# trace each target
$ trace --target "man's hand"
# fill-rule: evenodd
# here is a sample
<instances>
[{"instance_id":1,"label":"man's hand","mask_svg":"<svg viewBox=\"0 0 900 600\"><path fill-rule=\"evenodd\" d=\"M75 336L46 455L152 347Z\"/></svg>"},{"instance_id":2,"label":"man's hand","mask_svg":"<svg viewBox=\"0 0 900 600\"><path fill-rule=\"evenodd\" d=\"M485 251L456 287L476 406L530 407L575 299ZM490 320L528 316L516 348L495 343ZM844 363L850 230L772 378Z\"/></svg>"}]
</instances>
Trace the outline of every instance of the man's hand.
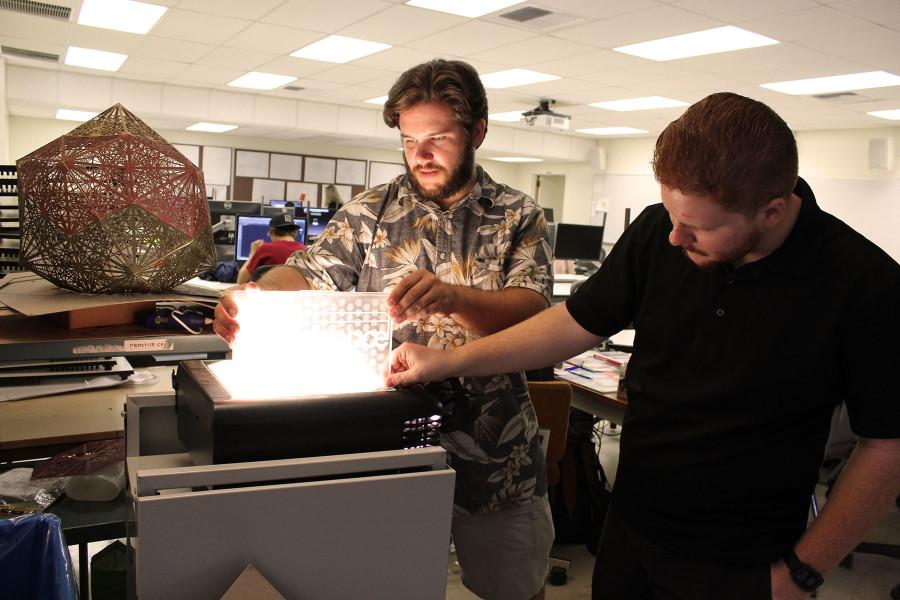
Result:
<instances>
[{"instance_id":1,"label":"man's hand","mask_svg":"<svg viewBox=\"0 0 900 600\"><path fill-rule=\"evenodd\" d=\"M805 592L796 585L791 577L789 569L781 559L771 565L770 570L772 600L803 600L809 598L809 593Z\"/></svg>"},{"instance_id":2,"label":"man's hand","mask_svg":"<svg viewBox=\"0 0 900 600\"><path fill-rule=\"evenodd\" d=\"M448 316L454 311L458 293L457 286L445 283L434 274L424 269L420 269L401 280L391 292L387 300L391 316L397 323L415 319L424 318L433 314Z\"/></svg>"},{"instance_id":3,"label":"man's hand","mask_svg":"<svg viewBox=\"0 0 900 600\"><path fill-rule=\"evenodd\" d=\"M246 284L232 287L225 291L219 299L219 304L215 307L213 329L224 341L231 345L239 328L236 318L238 312L237 305L233 297L233 292L249 289L257 289L258 287L256 283L251 282Z\"/></svg>"},{"instance_id":4,"label":"man's hand","mask_svg":"<svg viewBox=\"0 0 900 600\"><path fill-rule=\"evenodd\" d=\"M392 352L391 361L391 374L387 377L385 382L388 387L393 387L421 382L428 382L444 379L453 374L448 368L451 351L437 350L406 342Z\"/></svg>"},{"instance_id":5,"label":"man's hand","mask_svg":"<svg viewBox=\"0 0 900 600\"><path fill-rule=\"evenodd\" d=\"M263 239L258 239L253 241L252 241L250 245L250 256L251 256L265 243Z\"/></svg>"}]
</instances>

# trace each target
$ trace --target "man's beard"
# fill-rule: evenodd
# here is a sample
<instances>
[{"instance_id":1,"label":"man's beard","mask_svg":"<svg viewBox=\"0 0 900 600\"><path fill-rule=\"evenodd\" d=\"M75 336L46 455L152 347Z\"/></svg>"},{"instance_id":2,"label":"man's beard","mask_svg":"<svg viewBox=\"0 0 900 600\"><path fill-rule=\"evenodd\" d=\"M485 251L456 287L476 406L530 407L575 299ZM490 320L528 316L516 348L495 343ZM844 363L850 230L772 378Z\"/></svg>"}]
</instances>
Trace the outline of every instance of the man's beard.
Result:
<instances>
[{"instance_id":1,"label":"man's beard","mask_svg":"<svg viewBox=\"0 0 900 600\"><path fill-rule=\"evenodd\" d=\"M725 255L715 260L709 260L698 264L695 260L691 258L691 254L703 257L708 259L708 253L688 252L684 247L680 248L687 258L699 269L703 271L716 272L723 272L735 268L736 264L754 249L759 243L762 237L762 231L754 229L741 244Z\"/></svg>"},{"instance_id":2,"label":"man's beard","mask_svg":"<svg viewBox=\"0 0 900 600\"><path fill-rule=\"evenodd\" d=\"M415 168L411 169L408 162L404 159L410 186L415 193L424 199L436 202L449 198L460 191L470 182L474 168L474 159L475 149L467 140L465 147L463 158L460 164L454 169L446 183L439 188L431 192L427 191L420 185L415 173ZM435 165L424 165L433 168L437 168L444 172L447 170Z\"/></svg>"}]
</instances>

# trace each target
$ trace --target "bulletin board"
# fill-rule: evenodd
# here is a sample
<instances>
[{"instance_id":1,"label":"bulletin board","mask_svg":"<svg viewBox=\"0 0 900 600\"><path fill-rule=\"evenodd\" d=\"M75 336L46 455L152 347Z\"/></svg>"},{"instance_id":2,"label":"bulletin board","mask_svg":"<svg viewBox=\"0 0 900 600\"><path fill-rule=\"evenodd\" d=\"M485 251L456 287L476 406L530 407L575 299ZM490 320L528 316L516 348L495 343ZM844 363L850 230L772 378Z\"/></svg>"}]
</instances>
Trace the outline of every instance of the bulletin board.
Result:
<instances>
[{"instance_id":1,"label":"bulletin board","mask_svg":"<svg viewBox=\"0 0 900 600\"><path fill-rule=\"evenodd\" d=\"M374 187L389 182L394 178L405 173L406 171L405 165L398 163L391 163L374 161L370 161L369 168L368 187Z\"/></svg>"},{"instance_id":2,"label":"bulletin board","mask_svg":"<svg viewBox=\"0 0 900 600\"><path fill-rule=\"evenodd\" d=\"M236 149L232 199L256 201L267 204L272 200L288 200L298 203L302 197L309 206L317 207L322 206L325 185L335 185L345 202L354 196L364 191L368 161L363 160L240 149Z\"/></svg>"}]
</instances>

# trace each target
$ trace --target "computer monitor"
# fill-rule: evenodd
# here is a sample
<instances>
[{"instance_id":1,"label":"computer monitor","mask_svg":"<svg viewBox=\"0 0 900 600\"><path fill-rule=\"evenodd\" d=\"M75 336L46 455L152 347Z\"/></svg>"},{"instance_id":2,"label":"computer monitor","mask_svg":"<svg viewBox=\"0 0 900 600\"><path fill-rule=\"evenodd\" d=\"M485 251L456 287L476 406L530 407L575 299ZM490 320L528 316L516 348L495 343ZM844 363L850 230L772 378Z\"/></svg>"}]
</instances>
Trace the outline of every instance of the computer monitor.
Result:
<instances>
[{"instance_id":1,"label":"computer monitor","mask_svg":"<svg viewBox=\"0 0 900 600\"><path fill-rule=\"evenodd\" d=\"M237 226L235 260L244 261L249 259L252 242L259 239L271 241L268 235L270 217L262 216L238 215ZM295 218L294 223L299 227L295 240L301 243L306 243L306 221L302 218Z\"/></svg>"},{"instance_id":2,"label":"computer monitor","mask_svg":"<svg viewBox=\"0 0 900 600\"><path fill-rule=\"evenodd\" d=\"M287 201L285 200L268 200L268 205L272 207L284 207Z\"/></svg>"},{"instance_id":3,"label":"computer monitor","mask_svg":"<svg viewBox=\"0 0 900 600\"><path fill-rule=\"evenodd\" d=\"M325 208L315 208L311 207L307 209L307 219L308 225L307 234L310 239L317 237L322 234L327 224L334 215L336 211Z\"/></svg>"},{"instance_id":4,"label":"computer monitor","mask_svg":"<svg viewBox=\"0 0 900 600\"><path fill-rule=\"evenodd\" d=\"M237 201L225 201L207 200L211 215L259 215L261 205L259 202ZM219 220L214 218L211 222L214 224Z\"/></svg>"},{"instance_id":5,"label":"computer monitor","mask_svg":"<svg viewBox=\"0 0 900 600\"><path fill-rule=\"evenodd\" d=\"M550 223L554 222L554 212L553 208L542 207L545 219L546 222Z\"/></svg>"},{"instance_id":6,"label":"computer monitor","mask_svg":"<svg viewBox=\"0 0 900 600\"><path fill-rule=\"evenodd\" d=\"M557 223L555 229L555 235L554 254L556 259L571 260L587 260L596 261L601 259L604 225L588 225Z\"/></svg>"},{"instance_id":7,"label":"computer monitor","mask_svg":"<svg viewBox=\"0 0 900 600\"><path fill-rule=\"evenodd\" d=\"M269 206L262 206L258 214L264 216L270 217L284 213L291 213L293 210L294 217L303 218L303 212L301 208L296 206L292 207L278 206L271 205Z\"/></svg>"}]
</instances>

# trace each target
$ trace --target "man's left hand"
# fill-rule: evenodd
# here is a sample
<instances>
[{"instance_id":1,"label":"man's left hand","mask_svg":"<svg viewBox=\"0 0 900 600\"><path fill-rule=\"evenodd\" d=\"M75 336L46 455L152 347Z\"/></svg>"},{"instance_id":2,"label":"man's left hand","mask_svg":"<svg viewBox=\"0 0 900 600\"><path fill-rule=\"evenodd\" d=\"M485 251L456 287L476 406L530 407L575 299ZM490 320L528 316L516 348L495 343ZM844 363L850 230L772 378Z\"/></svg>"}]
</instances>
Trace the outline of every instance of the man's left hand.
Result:
<instances>
[{"instance_id":1,"label":"man's left hand","mask_svg":"<svg viewBox=\"0 0 900 600\"><path fill-rule=\"evenodd\" d=\"M772 595L772 600L803 600L808 599L810 594L802 590L794 583L789 570L783 561L780 560L770 566L770 575Z\"/></svg>"},{"instance_id":2,"label":"man's left hand","mask_svg":"<svg viewBox=\"0 0 900 600\"><path fill-rule=\"evenodd\" d=\"M424 269L420 269L401 280L391 292L387 300L390 310L391 317L398 322L403 322L408 320L424 318L432 314L449 315L453 312L458 295L457 286L445 283L434 274Z\"/></svg>"}]
</instances>

